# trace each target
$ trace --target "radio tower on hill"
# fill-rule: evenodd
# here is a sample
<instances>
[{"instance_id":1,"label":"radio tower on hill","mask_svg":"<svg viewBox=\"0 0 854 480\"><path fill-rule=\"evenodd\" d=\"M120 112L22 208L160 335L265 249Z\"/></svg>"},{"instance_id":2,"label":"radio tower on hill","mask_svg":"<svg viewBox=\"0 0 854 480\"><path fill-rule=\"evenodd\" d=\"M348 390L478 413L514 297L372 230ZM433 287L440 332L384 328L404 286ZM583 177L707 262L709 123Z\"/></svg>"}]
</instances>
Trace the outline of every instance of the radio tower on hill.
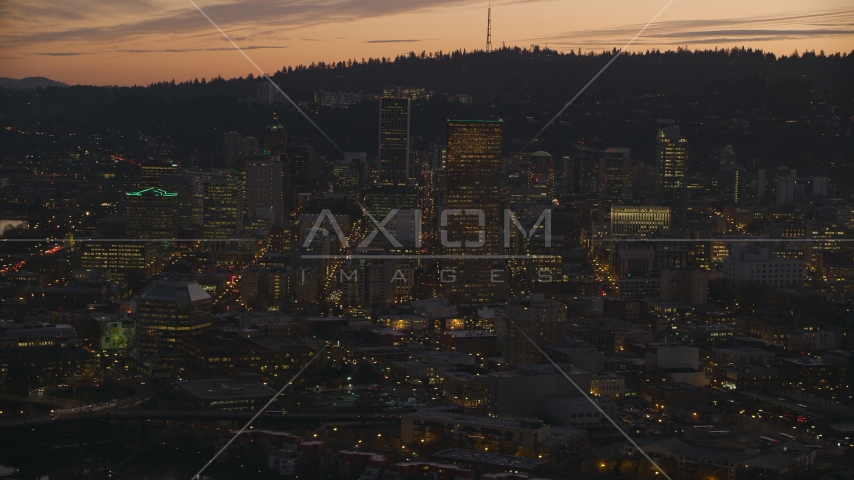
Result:
<instances>
[{"instance_id":1,"label":"radio tower on hill","mask_svg":"<svg viewBox=\"0 0 854 480\"><path fill-rule=\"evenodd\" d=\"M492 52L491 29L491 1L488 8L488 16L487 33L486 48L486 52Z\"/></svg>"}]
</instances>

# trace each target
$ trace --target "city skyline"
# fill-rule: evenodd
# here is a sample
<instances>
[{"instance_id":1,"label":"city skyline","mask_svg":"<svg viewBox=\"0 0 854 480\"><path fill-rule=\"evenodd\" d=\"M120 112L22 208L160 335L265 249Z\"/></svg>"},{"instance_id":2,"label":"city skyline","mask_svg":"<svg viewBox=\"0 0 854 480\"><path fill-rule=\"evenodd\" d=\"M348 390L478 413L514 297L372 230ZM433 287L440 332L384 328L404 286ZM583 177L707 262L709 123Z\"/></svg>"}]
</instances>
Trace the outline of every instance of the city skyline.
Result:
<instances>
[{"instance_id":1,"label":"city skyline","mask_svg":"<svg viewBox=\"0 0 854 480\"><path fill-rule=\"evenodd\" d=\"M42 76L71 84L126 85L219 76L227 78L258 74L189 3L176 5L155 1L105 6L80 4L58 8L39 2L11 2L6 8L8 14L2 40L0 76L14 77ZM330 1L323 4L278 6L252 2L199 4L268 74L285 67L316 62L394 56L414 51L481 50L485 48L487 2L459 2L442 0L417 6L374 2ZM760 1L746 5L730 0L713 5L676 1L628 50L685 48L698 49L748 46L782 55L805 51L848 52L854 46L853 11L841 0L824 0L805 10L800 3ZM566 1L547 1L492 4L492 35L494 47L540 45L562 51L600 51L620 48L661 5L638 4L612 0L606 5L583 5ZM437 35L434 25L442 25L442 35Z\"/></svg>"},{"instance_id":2,"label":"city skyline","mask_svg":"<svg viewBox=\"0 0 854 480\"><path fill-rule=\"evenodd\" d=\"M826 0L806 11L792 1L706 4L690 0L571 2L567 0L390 2L339 0L272 2L118 0L116 4L9 0L0 7L6 71L30 65L94 82L158 80L138 87L50 86L44 79L0 80L0 433L0 477L82 479L525 480L541 479L790 480L850 478L854 408L854 71L854 52L834 53L851 44L854 11L837 0ZM313 63L333 55L346 61Z\"/></svg>"}]
</instances>

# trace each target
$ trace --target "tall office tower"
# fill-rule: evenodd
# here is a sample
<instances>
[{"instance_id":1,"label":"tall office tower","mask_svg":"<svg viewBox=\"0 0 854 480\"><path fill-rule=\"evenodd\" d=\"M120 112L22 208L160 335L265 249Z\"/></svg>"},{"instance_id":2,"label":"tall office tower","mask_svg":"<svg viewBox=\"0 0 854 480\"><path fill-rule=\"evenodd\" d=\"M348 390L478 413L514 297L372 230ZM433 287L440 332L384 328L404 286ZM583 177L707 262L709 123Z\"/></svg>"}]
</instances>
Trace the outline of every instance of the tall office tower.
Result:
<instances>
[{"instance_id":1,"label":"tall office tower","mask_svg":"<svg viewBox=\"0 0 854 480\"><path fill-rule=\"evenodd\" d=\"M610 214L611 205L621 205L632 202L633 194L633 164L629 148L617 148L611 147L606 150L603 158L599 160L598 175L598 186L599 212L607 218Z\"/></svg>"},{"instance_id":2,"label":"tall office tower","mask_svg":"<svg viewBox=\"0 0 854 480\"><path fill-rule=\"evenodd\" d=\"M684 201L686 170L686 164L688 153L688 142L686 138L681 136L680 128L676 126L661 129L658 131L655 157L657 173L656 180L656 201L659 205L671 207L675 216L680 218L684 205Z\"/></svg>"},{"instance_id":3,"label":"tall office tower","mask_svg":"<svg viewBox=\"0 0 854 480\"><path fill-rule=\"evenodd\" d=\"M225 175L216 175L205 179L204 192L203 232L206 239L233 238L243 230L243 190L242 181L238 178Z\"/></svg>"},{"instance_id":4,"label":"tall office tower","mask_svg":"<svg viewBox=\"0 0 854 480\"><path fill-rule=\"evenodd\" d=\"M505 345L504 354L507 363L513 365L529 365L542 363L542 357L535 344L550 343L557 343L565 334L567 318L567 306L554 300L545 298L543 294L532 293L526 298L519 298L508 301L505 308L506 322ZM530 342L525 336L529 336Z\"/></svg>"},{"instance_id":5,"label":"tall office tower","mask_svg":"<svg viewBox=\"0 0 854 480\"><path fill-rule=\"evenodd\" d=\"M572 195L588 195L596 191L597 187L598 167L598 162L595 158L585 155L576 155L574 156L564 156L562 167L562 182L563 194Z\"/></svg>"},{"instance_id":6,"label":"tall office tower","mask_svg":"<svg viewBox=\"0 0 854 480\"><path fill-rule=\"evenodd\" d=\"M183 174L174 174L161 177L160 186L165 190L177 193L177 205L175 213L175 225L177 230L186 229L190 229L202 225L203 221L204 183L204 179L201 175Z\"/></svg>"},{"instance_id":7,"label":"tall office tower","mask_svg":"<svg viewBox=\"0 0 854 480\"><path fill-rule=\"evenodd\" d=\"M135 192L128 192L125 197L126 205L127 232L131 238L142 239L170 239L175 237L176 231L176 215L178 208L178 194L154 187Z\"/></svg>"},{"instance_id":8,"label":"tall office tower","mask_svg":"<svg viewBox=\"0 0 854 480\"><path fill-rule=\"evenodd\" d=\"M263 143L263 154L283 154L286 152L287 140L287 134L284 128L278 120L277 114L274 114L273 118L264 131L262 139Z\"/></svg>"},{"instance_id":9,"label":"tall office tower","mask_svg":"<svg viewBox=\"0 0 854 480\"><path fill-rule=\"evenodd\" d=\"M430 148L431 156L433 160L433 169L442 169L446 168L447 162L447 147L443 145L439 145L430 143Z\"/></svg>"},{"instance_id":10,"label":"tall office tower","mask_svg":"<svg viewBox=\"0 0 854 480\"><path fill-rule=\"evenodd\" d=\"M448 120L448 165L446 175L446 209L443 213L446 220L446 226L439 229L446 255L452 256L443 263L443 269L453 272L456 281L443 283L443 290L453 303L477 303L493 301L505 292L507 279L494 276L502 267L496 260L471 256L496 255L500 253L499 225L502 221L499 198L502 127L502 120ZM448 214L456 209L457 214Z\"/></svg>"},{"instance_id":11,"label":"tall office tower","mask_svg":"<svg viewBox=\"0 0 854 480\"><path fill-rule=\"evenodd\" d=\"M555 198L555 192L554 188L555 182L554 161L552 155L544 151L538 151L531 154L530 159L530 164L529 179L530 187L545 192L545 198L549 201Z\"/></svg>"},{"instance_id":12,"label":"tall office tower","mask_svg":"<svg viewBox=\"0 0 854 480\"><path fill-rule=\"evenodd\" d=\"M257 83L255 100L258 104L265 105L270 105L285 99L278 91L275 86L270 83L267 79L262 79Z\"/></svg>"},{"instance_id":13,"label":"tall office tower","mask_svg":"<svg viewBox=\"0 0 854 480\"><path fill-rule=\"evenodd\" d=\"M364 169L366 162L366 152L345 152L345 158L334 162L332 168L332 174L334 181L335 190L341 192L350 193L360 198L362 197L364 174Z\"/></svg>"},{"instance_id":14,"label":"tall office tower","mask_svg":"<svg viewBox=\"0 0 854 480\"><path fill-rule=\"evenodd\" d=\"M613 205L611 209L610 226L610 233L613 238L646 238L650 235L657 232L665 232L669 230L671 225L671 207L649 206L619 206Z\"/></svg>"},{"instance_id":15,"label":"tall office tower","mask_svg":"<svg viewBox=\"0 0 854 480\"><path fill-rule=\"evenodd\" d=\"M386 186L381 185L370 188L365 192L364 201L366 209L380 222L392 209L414 209L418 207L418 193L414 187L408 186Z\"/></svg>"},{"instance_id":16,"label":"tall office tower","mask_svg":"<svg viewBox=\"0 0 854 480\"><path fill-rule=\"evenodd\" d=\"M286 247L289 249L291 241L291 233L290 228L286 228L280 224L271 227L269 231L269 253L282 253L286 251Z\"/></svg>"},{"instance_id":17,"label":"tall office tower","mask_svg":"<svg viewBox=\"0 0 854 480\"><path fill-rule=\"evenodd\" d=\"M404 98L384 97L379 98L380 111L379 122L380 129L379 136L379 150L378 154L379 164L377 183L384 185L405 185L409 177L410 100Z\"/></svg>"},{"instance_id":18,"label":"tall office tower","mask_svg":"<svg viewBox=\"0 0 854 480\"><path fill-rule=\"evenodd\" d=\"M736 165L728 165L721 167L718 173L718 179L719 199L727 203L738 205L745 203L748 193L748 187L750 180L748 172L743 167Z\"/></svg>"},{"instance_id":19,"label":"tall office tower","mask_svg":"<svg viewBox=\"0 0 854 480\"><path fill-rule=\"evenodd\" d=\"M239 133L234 131L230 131L223 134L222 156L224 165L229 166L234 165L236 161L244 156L258 153L258 139L254 136L244 136Z\"/></svg>"},{"instance_id":20,"label":"tall office tower","mask_svg":"<svg viewBox=\"0 0 854 480\"><path fill-rule=\"evenodd\" d=\"M756 195L757 201L775 201L777 197L777 180L782 177L797 177L797 169L791 169L785 166L780 166L773 168L763 168L757 169L757 190Z\"/></svg>"},{"instance_id":21,"label":"tall office tower","mask_svg":"<svg viewBox=\"0 0 854 480\"><path fill-rule=\"evenodd\" d=\"M735 167L737 159L734 149L732 145L728 145L722 149L719 154L719 162L721 168L730 167Z\"/></svg>"},{"instance_id":22,"label":"tall office tower","mask_svg":"<svg viewBox=\"0 0 854 480\"><path fill-rule=\"evenodd\" d=\"M141 188L159 187L160 182L160 177L167 175L177 173L178 166L170 161L149 160L140 164L140 179L139 183Z\"/></svg>"},{"instance_id":23,"label":"tall office tower","mask_svg":"<svg viewBox=\"0 0 854 480\"><path fill-rule=\"evenodd\" d=\"M154 353L175 351L182 341L183 336L211 326L212 297L196 282L155 281L138 297L139 316L141 329L140 352L143 358Z\"/></svg>"},{"instance_id":24,"label":"tall office tower","mask_svg":"<svg viewBox=\"0 0 854 480\"><path fill-rule=\"evenodd\" d=\"M510 160L519 176L520 180L520 186L525 187L530 187L531 153L525 152L515 152L510 154Z\"/></svg>"},{"instance_id":25,"label":"tall office tower","mask_svg":"<svg viewBox=\"0 0 854 480\"><path fill-rule=\"evenodd\" d=\"M308 187L316 175L316 170L314 166L315 161L314 156L314 147L306 143L302 145L292 145L287 150L287 156L290 163L290 182L292 188Z\"/></svg>"},{"instance_id":26,"label":"tall office tower","mask_svg":"<svg viewBox=\"0 0 854 480\"><path fill-rule=\"evenodd\" d=\"M270 220L272 224L283 222L282 204L283 186L282 164L279 153L272 155L253 155L240 159L238 170L243 182L244 213L247 218L264 218Z\"/></svg>"},{"instance_id":27,"label":"tall office tower","mask_svg":"<svg viewBox=\"0 0 854 480\"><path fill-rule=\"evenodd\" d=\"M224 165L232 165L238 157L238 148L239 141L242 137L241 133L234 131L229 131L222 134L222 159Z\"/></svg>"}]
</instances>

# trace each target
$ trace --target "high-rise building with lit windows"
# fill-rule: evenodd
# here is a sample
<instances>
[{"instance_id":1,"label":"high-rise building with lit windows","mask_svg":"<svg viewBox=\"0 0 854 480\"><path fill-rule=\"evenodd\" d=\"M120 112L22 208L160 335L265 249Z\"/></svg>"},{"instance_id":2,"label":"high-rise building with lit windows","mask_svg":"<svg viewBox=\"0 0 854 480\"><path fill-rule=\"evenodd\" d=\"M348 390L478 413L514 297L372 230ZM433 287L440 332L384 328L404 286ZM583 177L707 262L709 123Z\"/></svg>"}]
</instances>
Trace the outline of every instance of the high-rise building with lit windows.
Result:
<instances>
[{"instance_id":1,"label":"high-rise building with lit windows","mask_svg":"<svg viewBox=\"0 0 854 480\"><path fill-rule=\"evenodd\" d=\"M597 190L598 163L596 159L590 156L584 155L576 155L562 157L561 174L561 194L588 195Z\"/></svg>"},{"instance_id":2,"label":"high-rise building with lit windows","mask_svg":"<svg viewBox=\"0 0 854 480\"><path fill-rule=\"evenodd\" d=\"M174 237L176 232L176 215L178 211L178 194L161 189L152 187L139 191L126 193L125 197L126 203L126 231L132 238L141 239L170 239Z\"/></svg>"},{"instance_id":3,"label":"high-rise building with lit windows","mask_svg":"<svg viewBox=\"0 0 854 480\"><path fill-rule=\"evenodd\" d=\"M656 144L655 163L657 171L655 188L656 196L656 201L659 205L671 207L675 215L679 216L684 206L684 197L686 173L686 165L688 154L688 138L682 137L679 126L673 126L658 130Z\"/></svg>"},{"instance_id":4,"label":"high-rise building with lit windows","mask_svg":"<svg viewBox=\"0 0 854 480\"><path fill-rule=\"evenodd\" d=\"M163 176L177 173L178 167L177 165L170 161L164 161L150 160L140 164L140 171L139 184L141 188L158 187Z\"/></svg>"},{"instance_id":5,"label":"high-rise building with lit windows","mask_svg":"<svg viewBox=\"0 0 854 480\"><path fill-rule=\"evenodd\" d=\"M383 96L379 100L380 109L379 124L379 148L378 155L379 163L377 183L383 185L405 185L409 177L410 121L410 99Z\"/></svg>"},{"instance_id":6,"label":"high-rise building with lit windows","mask_svg":"<svg viewBox=\"0 0 854 480\"><path fill-rule=\"evenodd\" d=\"M253 155L239 159L238 171L243 181L243 193L245 214L247 218L266 218L274 224L283 222L282 208L283 188L282 162L278 153L271 155Z\"/></svg>"},{"instance_id":7,"label":"high-rise building with lit windows","mask_svg":"<svg viewBox=\"0 0 854 480\"><path fill-rule=\"evenodd\" d=\"M446 238L443 242L445 254L455 257L443 261L443 269L451 271L455 281L443 283L443 292L455 303L476 303L493 301L505 294L507 278L501 263L483 255L496 255L500 253L499 227L502 221L499 200L502 129L502 120L449 120L447 124L448 134L448 155L446 179L446 227L440 227L440 238Z\"/></svg>"},{"instance_id":8,"label":"high-rise building with lit windows","mask_svg":"<svg viewBox=\"0 0 854 480\"><path fill-rule=\"evenodd\" d=\"M278 120L277 114L274 114L273 118L264 131L262 139L263 143L263 153L268 154L283 154L286 152L287 140L287 134L284 128Z\"/></svg>"},{"instance_id":9,"label":"high-rise building with lit windows","mask_svg":"<svg viewBox=\"0 0 854 480\"><path fill-rule=\"evenodd\" d=\"M633 193L633 165L629 148L616 148L612 147L605 150L604 157L599 160L598 175L598 186L599 210L606 219L610 212L611 205L623 205L631 202Z\"/></svg>"},{"instance_id":10,"label":"high-rise building with lit windows","mask_svg":"<svg viewBox=\"0 0 854 480\"><path fill-rule=\"evenodd\" d=\"M531 154L530 158L529 185L532 188L544 192L547 200L550 201L555 198L555 192L554 188L555 182L555 174L554 161L552 155L544 151L539 151Z\"/></svg>"},{"instance_id":11,"label":"high-rise building with lit windows","mask_svg":"<svg viewBox=\"0 0 854 480\"><path fill-rule=\"evenodd\" d=\"M216 175L206 179L204 187L204 213L203 231L205 239L232 238L243 229L243 192L242 181L238 178L225 175Z\"/></svg>"}]
</instances>

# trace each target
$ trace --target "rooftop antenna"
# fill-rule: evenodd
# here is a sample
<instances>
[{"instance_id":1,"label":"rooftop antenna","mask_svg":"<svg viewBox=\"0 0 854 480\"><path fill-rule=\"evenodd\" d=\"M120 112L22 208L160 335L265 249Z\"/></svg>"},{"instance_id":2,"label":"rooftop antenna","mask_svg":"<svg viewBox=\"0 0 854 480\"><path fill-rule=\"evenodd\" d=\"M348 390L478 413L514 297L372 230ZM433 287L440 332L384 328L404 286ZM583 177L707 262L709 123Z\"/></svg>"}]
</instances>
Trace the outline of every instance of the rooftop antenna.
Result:
<instances>
[{"instance_id":1,"label":"rooftop antenna","mask_svg":"<svg viewBox=\"0 0 854 480\"><path fill-rule=\"evenodd\" d=\"M488 8L488 20L487 33L486 48L486 52L492 52L491 29L491 0Z\"/></svg>"}]
</instances>

